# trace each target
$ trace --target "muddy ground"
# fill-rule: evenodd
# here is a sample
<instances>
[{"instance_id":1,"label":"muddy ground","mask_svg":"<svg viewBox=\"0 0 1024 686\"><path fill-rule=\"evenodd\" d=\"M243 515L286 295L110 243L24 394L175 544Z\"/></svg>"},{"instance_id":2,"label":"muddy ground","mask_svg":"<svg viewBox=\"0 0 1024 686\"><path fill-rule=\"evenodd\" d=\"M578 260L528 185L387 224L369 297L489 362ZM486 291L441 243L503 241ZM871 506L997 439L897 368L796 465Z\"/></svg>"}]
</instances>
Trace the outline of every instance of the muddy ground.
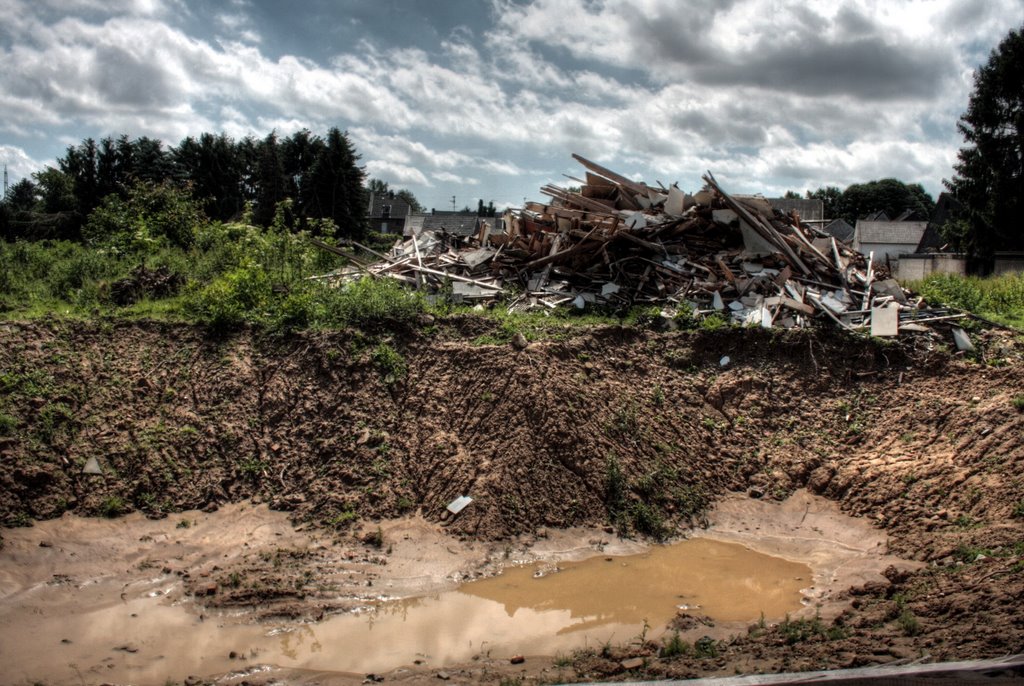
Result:
<instances>
[{"instance_id":1,"label":"muddy ground","mask_svg":"<svg viewBox=\"0 0 1024 686\"><path fill-rule=\"evenodd\" d=\"M117 516L135 511L156 519L246 501L266 504L329 541L320 551L298 548L285 560L242 554L228 566L186 579L184 591L202 613L245 607L256 620L278 617L315 621L351 606L326 584L295 582L337 572L335 545L367 564L390 554L378 520L417 516L457 544L498 550L525 545L568 527L605 527L604 536L661 537L704 523L711 505L730 494L781 501L801 488L835 502L847 514L868 519L888 536L888 552L924 566L846 590L835 611L784 626L758 626L675 656L659 657L660 642L632 643L574 655L571 661L533 661L528 670L505 664L448 669L453 681L503 677L554 680L645 678L855 666L913 659L970 659L1024 652L1024 371L1021 338L995 331L976 333L983 353L970 360L923 340L900 345L853 339L826 332L794 334L732 330L667 334L616 327L565 330L521 350L500 342L504 331L485 319L467 318L428 323L415 331L264 336L246 332L217 340L192 327L154 323L52 322L0 325L0 518L9 528L63 515ZM445 518L444 505L462 493L475 500L459 517ZM437 677L414 670L390 676L397 680ZM641 656L644 666L625 672L622 661ZM93 457L103 474L82 473Z\"/></svg>"}]
</instances>

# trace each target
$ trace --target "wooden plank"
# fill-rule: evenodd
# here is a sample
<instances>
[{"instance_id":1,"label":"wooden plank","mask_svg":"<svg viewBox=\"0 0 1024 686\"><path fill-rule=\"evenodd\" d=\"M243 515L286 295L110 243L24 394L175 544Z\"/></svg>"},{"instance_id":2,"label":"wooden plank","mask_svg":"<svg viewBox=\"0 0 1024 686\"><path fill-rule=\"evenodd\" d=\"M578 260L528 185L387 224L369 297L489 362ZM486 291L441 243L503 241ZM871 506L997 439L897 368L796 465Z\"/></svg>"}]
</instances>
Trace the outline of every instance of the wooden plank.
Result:
<instances>
[{"instance_id":1,"label":"wooden plank","mask_svg":"<svg viewBox=\"0 0 1024 686\"><path fill-rule=\"evenodd\" d=\"M646 194L646 186L633 181L610 170L579 155L574 153L572 157L585 167L591 171L622 186L636 194Z\"/></svg>"}]
</instances>

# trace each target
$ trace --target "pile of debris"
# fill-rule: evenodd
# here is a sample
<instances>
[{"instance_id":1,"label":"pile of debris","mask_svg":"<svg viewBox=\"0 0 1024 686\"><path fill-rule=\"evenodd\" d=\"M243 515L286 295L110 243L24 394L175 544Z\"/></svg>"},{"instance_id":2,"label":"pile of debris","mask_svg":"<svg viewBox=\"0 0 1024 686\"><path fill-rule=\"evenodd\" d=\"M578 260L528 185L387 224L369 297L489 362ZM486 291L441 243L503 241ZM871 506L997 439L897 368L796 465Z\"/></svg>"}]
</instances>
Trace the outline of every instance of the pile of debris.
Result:
<instances>
[{"instance_id":1,"label":"pile of debris","mask_svg":"<svg viewBox=\"0 0 1024 686\"><path fill-rule=\"evenodd\" d=\"M633 181L576 154L572 156L587 169L578 189L570 190L548 185L541 189L551 203L528 202L522 210L508 212L467 240L440 232L425 232L395 245L390 254L372 253L382 261L372 264L354 260L355 267L331 277L365 274L396 279L436 294L449 287L454 301L486 304L517 292L508 307L513 310L603 306L621 310L638 305L658 305L670 322L680 312L697 318L715 315L747 325L791 328L806 327L814 318L826 318L845 329L870 331L872 335L894 336L901 330L921 329L924 323L964 317L963 313L925 308L888 275L888 269L801 221L798 213L782 214L760 196L729 195L709 173L704 176L705 188L691 196L674 185L667 188ZM351 256L342 250L318 242L320 246Z\"/></svg>"}]
</instances>

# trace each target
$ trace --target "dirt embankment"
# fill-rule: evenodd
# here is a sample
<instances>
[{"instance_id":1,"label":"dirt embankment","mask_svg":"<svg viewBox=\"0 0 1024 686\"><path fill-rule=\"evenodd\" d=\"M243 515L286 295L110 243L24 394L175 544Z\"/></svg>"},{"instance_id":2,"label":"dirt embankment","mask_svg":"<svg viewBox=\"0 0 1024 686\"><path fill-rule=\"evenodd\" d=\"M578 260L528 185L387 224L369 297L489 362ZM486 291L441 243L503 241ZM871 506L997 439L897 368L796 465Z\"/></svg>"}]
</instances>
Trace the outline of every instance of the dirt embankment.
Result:
<instances>
[{"instance_id":1,"label":"dirt embankment","mask_svg":"<svg viewBox=\"0 0 1024 686\"><path fill-rule=\"evenodd\" d=\"M417 512L438 522L448 501L467 493L475 502L445 526L450 535L479 539L510 537L548 527L609 524L625 531L660 534L681 523L700 522L709 504L731 490L779 500L801 486L838 502L847 513L868 517L890 533L893 553L935 564L883 587L857 590L842 631L801 636L759 631L712 655L656 661L648 674L696 674L736 667L772 669L887 661L903 651L962 658L1024 651L1019 599L1024 593L1024 414L1018 406L1024 383L1020 340L992 333L987 364L828 334L783 335L759 331L662 334L630 329L566 330L562 340L533 343L522 351L508 345L474 345L495 332L485 320L448 321L402 337L345 333L266 338L245 334L213 341L195 328L159 324L43 323L0 325L0 519L10 527L68 512L97 515L140 510L153 516L255 498L343 536L359 523ZM608 677L619 670L617 656L578 662L579 673ZM878 641L895 636L898 650L878 652ZM81 473L94 457L103 475Z\"/></svg>"}]
</instances>

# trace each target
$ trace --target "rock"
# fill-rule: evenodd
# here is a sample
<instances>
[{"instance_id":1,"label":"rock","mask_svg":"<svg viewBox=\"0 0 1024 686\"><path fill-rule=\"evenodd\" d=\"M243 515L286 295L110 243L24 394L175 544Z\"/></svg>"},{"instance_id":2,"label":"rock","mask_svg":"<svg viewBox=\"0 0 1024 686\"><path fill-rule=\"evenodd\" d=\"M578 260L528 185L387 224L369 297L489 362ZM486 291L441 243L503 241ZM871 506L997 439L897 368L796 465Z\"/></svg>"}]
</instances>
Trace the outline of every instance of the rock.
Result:
<instances>
[{"instance_id":1,"label":"rock","mask_svg":"<svg viewBox=\"0 0 1024 686\"><path fill-rule=\"evenodd\" d=\"M357 437L356 442L357 445L362 445L366 444L369 440L371 436L371 432L368 428L364 428Z\"/></svg>"},{"instance_id":2,"label":"rock","mask_svg":"<svg viewBox=\"0 0 1024 686\"><path fill-rule=\"evenodd\" d=\"M228 657L233 660L237 659L238 655L236 651L230 651Z\"/></svg>"},{"instance_id":3,"label":"rock","mask_svg":"<svg viewBox=\"0 0 1024 686\"><path fill-rule=\"evenodd\" d=\"M748 489L748 496L755 499L761 499L764 495L764 490L757 486L753 486Z\"/></svg>"},{"instance_id":4,"label":"rock","mask_svg":"<svg viewBox=\"0 0 1024 686\"><path fill-rule=\"evenodd\" d=\"M629 671L639 669L644 666L644 658L632 658L624 660L619 664L624 670Z\"/></svg>"},{"instance_id":5,"label":"rock","mask_svg":"<svg viewBox=\"0 0 1024 686\"><path fill-rule=\"evenodd\" d=\"M448 680L452 677L447 672L441 671L436 674L436 677L442 680Z\"/></svg>"},{"instance_id":6,"label":"rock","mask_svg":"<svg viewBox=\"0 0 1024 686\"><path fill-rule=\"evenodd\" d=\"M95 457L90 457L83 466L82 473L92 475L102 475L103 473L98 461Z\"/></svg>"},{"instance_id":7,"label":"rock","mask_svg":"<svg viewBox=\"0 0 1024 686\"><path fill-rule=\"evenodd\" d=\"M808 481L808 489L815 493L823 493L826 489L830 482L834 473L832 469L828 467L819 467L811 472Z\"/></svg>"},{"instance_id":8,"label":"rock","mask_svg":"<svg viewBox=\"0 0 1024 686\"><path fill-rule=\"evenodd\" d=\"M524 349L528 346L528 342L525 336L520 332L516 332L513 336L511 340L511 344L515 349L520 350Z\"/></svg>"},{"instance_id":9,"label":"rock","mask_svg":"<svg viewBox=\"0 0 1024 686\"><path fill-rule=\"evenodd\" d=\"M196 591L195 595L200 596L211 596L216 594L218 590L218 584L214 582L210 582L202 585Z\"/></svg>"},{"instance_id":10,"label":"rock","mask_svg":"<svg viewBox=\"0 0 1024 686\"><path fill-rule=\"evenodd\" d=\"M515 655L511 657L510 662L512 664L523 664L525 661L525 657L521 655Z\"/></svg>"}]
</instances>

